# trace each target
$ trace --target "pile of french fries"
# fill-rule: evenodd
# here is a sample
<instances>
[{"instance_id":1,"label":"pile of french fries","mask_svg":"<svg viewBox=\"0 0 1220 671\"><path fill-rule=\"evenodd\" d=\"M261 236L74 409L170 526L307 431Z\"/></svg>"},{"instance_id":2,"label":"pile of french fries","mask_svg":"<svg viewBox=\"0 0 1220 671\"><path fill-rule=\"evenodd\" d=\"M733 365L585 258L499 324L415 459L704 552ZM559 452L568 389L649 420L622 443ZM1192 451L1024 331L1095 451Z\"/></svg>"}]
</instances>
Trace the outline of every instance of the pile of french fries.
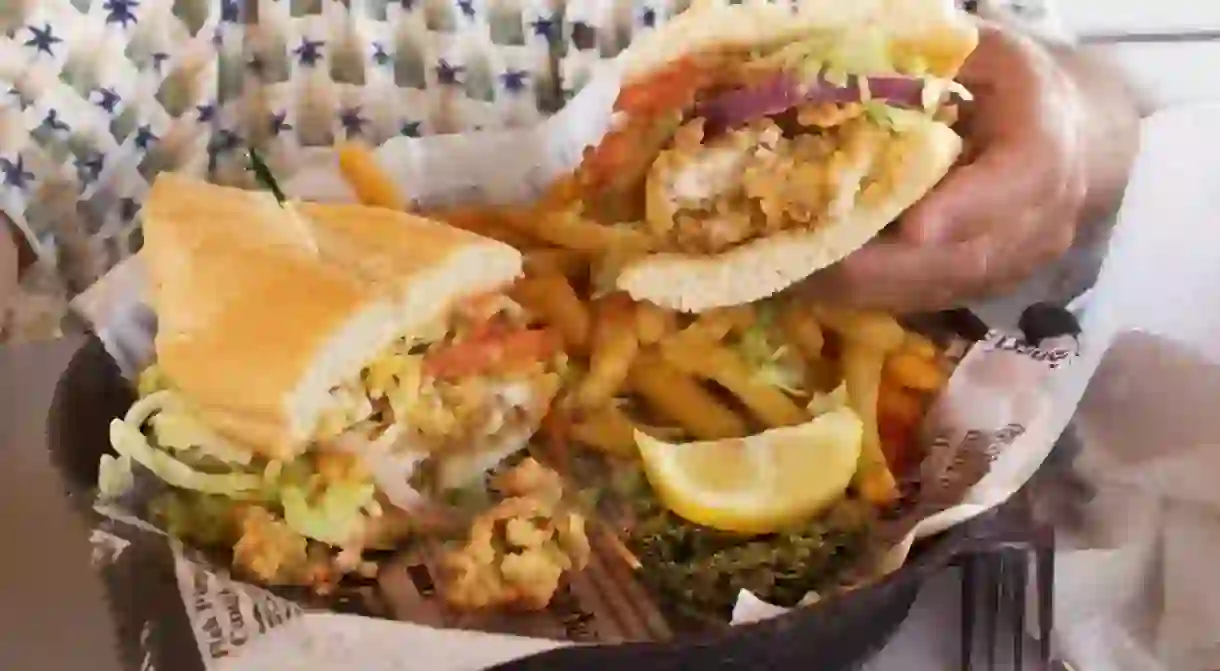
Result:
<instances>
[{"instance_id":1,"label":"pile of french fries","mask_svg":"<svg viewBox=\"0 0 1220 671\"><path fill-rule=\"evenodd\" d=\"M680 314L612 292L602 293L598 276L606 267L647 249L648 241L638 230L604 225L582 216L574 181L558 183L539 203L526 207L475 207L424 213L453 225L509 244L524 252L526 275L509 293L537 319L558 331L576 371L554 413L555 423L572 442L621 458L636 457L635 430L669 440L710 440L745 436L766 429L803 423L813 417L810 400L762 380L732 344L760 323L760 307L751 305L714 310L697 316ZM932 398L943 388L949 374L942 354L931 340L906 329L890 314L814 305L791 299L776 299L768 329L779 332L783 347L794 351L805 368L809 388L825 394L844 386L849 404L865 423L864 445L854 487L863 498L880 505L892 502L898 495L895 475L919 457L914 447L918 427ZM394 190L365 149L351 145L340 149L343 171L366 205L399 206Z\"/></svg>"}]
</instances>

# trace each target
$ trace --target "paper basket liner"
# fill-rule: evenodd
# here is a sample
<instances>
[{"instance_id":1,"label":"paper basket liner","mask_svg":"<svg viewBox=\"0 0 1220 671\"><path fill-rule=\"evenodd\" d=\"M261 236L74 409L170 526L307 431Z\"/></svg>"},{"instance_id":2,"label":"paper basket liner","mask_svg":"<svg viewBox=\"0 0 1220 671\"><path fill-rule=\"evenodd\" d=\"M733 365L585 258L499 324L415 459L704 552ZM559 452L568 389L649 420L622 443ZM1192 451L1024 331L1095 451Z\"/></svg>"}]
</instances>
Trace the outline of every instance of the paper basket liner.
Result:
<instances>
[{"instance_id":1,"label":"paper basket liner","mask_svg":"<svg viewBox=\"0 0 1220 671\"><path fill-rule=\"evenodd\" d=\"M141 300L139 207L156 173L173 169L227 184L250 185L243 148L259 147L284 183L321 185L344 197L325 146L354 137L380 145L377 156L405 196L420 204L526 199L578 161L581 149L604 133L619 83L610 59L636 36L685 8L681 4L643 1L457 0L262 0L246 3L231 0L23 0L4 4L0 45L0 208L24 231L47 265L58 268L69 294L94 286L77 299L107 350L129 376L150 358L155 321ZM462 616L439 609L420 572L432 560L427 556L394 558L362 603L328 605L361 613L414 618L418 625L324 612L230 579L227 572L116 510L104 510L95 538L102 572L126 571L124 611L139 633L127 654L141 668L180 669L183 641L190 640L207 669L278 668L478 668L567 643L666 639L670 632L651 600L600 542L592 569L575 577L547 614L525 619ZM901 565L914 538L938 533L1003 501L1033 473L1053 444L1045 422L1050 387L1071 349L1031 348L1012 336L996 332L967 352L927 423L929 456L920 470L925 490L912 514L893 524L891 568ZM174 583L171 599L161 589L133 590L147 576ZM816 608L827 613L867 601L855 594ZM516 636L430 628L444 626L508 631ZM81 369L66 384L79 384L104 373ZM301 165L316 168L314 176L296 174ZM488 155L513 157L512 161L486 161Z\"/></svg>"}]
</instances>

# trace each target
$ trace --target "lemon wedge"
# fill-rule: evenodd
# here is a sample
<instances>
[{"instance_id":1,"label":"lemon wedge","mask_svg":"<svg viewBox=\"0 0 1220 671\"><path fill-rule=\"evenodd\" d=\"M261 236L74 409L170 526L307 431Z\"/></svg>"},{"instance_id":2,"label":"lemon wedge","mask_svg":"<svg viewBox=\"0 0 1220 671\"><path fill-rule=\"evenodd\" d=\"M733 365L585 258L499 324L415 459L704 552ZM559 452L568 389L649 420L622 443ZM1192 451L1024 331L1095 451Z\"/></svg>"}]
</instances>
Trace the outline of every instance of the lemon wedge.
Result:
<instances>
[{"instance_id":1,"label":"lemon wedge","mask_svg":"<svg viewBox=\"0 0 1220 671\"><path fill-rule=\"evenodd\" d=\"M694 523L724 531L751 534L775 532L800 523L820 513L842 497L855 474L862 447L863 422L850 408L837 408L801 425L779 428L743 438L676 444L666 443L636 430L635 437L649 482L663 503L674 513Z\"/></svg>"}]
</instances>

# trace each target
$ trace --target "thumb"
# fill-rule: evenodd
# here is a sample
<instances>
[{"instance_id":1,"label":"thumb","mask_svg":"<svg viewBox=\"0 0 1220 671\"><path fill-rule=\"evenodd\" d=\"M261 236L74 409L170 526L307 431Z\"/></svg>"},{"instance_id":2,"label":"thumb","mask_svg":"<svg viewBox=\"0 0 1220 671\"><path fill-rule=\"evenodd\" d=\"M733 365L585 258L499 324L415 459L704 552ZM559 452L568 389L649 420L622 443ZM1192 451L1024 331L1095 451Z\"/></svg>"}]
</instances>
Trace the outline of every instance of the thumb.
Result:
<instances>
[{"instance_id":1,"label":"thumb","mask_svg":"<svg viewBox=\"0 0 1220 671\"><path fill-rule=\"evenodd\" d=\"M976 235L975 226L1003 216L1005 212L1019 211L1029 204L1022 201L1027 190L1027 174L1031 171L1018 169L1023 157L1022 151L995 146L981 153L973 162L951 169L939 183L900 217L898 224L899 239L915 244L932 244L964 241Z\"/></svg>"}]
</instances>

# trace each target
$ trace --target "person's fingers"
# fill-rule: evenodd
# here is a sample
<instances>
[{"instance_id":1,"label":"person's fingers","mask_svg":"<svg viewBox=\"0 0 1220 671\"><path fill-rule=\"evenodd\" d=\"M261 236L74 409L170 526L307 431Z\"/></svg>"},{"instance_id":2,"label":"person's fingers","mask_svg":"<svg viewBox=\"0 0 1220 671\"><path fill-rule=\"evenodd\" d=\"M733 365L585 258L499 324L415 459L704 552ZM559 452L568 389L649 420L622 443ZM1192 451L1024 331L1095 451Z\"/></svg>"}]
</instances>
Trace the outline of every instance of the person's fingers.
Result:
<instances>
[{"instance_id":1,"label":"person's fingers","mask_svg":"<svg viewBox=\"0 0 1220 671\"><path fill-rule=\"evenodd\" d=\"M801 289L805 294L823 301L899 311L937 310L956 306L1020 283L1045 262L1062 255L1072 243L1074 226L1063 225L1060 212L1035 209L1014 218L1001 229L966 240L937 243L914 244L903 240L876 240L835 265L812 276Z\"/></svg>"},{"instance_id":2,"label":"person's fingers","mask_svg":"<svg viewBox=\"0 0 1220 671\"><path fill-rule=\"evenodd\" d=\"M986 228L1005 225L1004 219L1029 209L1032 200L1044 195L1054 167L1042 167L1044 160L1036 146L1000 143L985 149L973 162L951 170L941 182L900 217L897 228L898 236L904 241L916 244L959 242L976 237Z\"/></svg>"},{"instance_id":3,"label":"person's fingers","mask_svg":"<svg viewBox=\"0 0 1220 671\"><path fill-rule=\"evenodd\" d=\"M983 237L966 241L938 244L915 244L899 240L875 240L834 266L814 274L801 289L817 300L863 307L903 311L947 308L963 296L976 294L979 278L989 275L995 262L990 241Z\"/></svg>"}]
</instances>

